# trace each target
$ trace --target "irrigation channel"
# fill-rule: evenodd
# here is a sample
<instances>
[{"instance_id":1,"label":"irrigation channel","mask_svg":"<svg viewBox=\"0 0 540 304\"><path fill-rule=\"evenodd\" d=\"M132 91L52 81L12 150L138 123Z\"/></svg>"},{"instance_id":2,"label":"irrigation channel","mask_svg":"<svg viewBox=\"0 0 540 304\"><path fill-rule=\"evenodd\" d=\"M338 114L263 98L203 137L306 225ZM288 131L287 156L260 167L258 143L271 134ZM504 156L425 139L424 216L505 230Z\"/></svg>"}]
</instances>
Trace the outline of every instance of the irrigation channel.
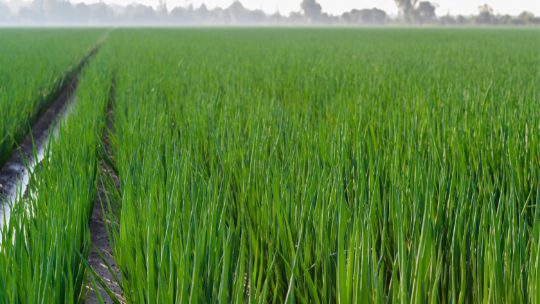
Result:
<instances>
[{"instance_id":1,"label":"irrigation channel","mask_svg":"<svg viewBox=\"0 0 540 304\"><path fill-rule=\"evenodd\" d=\"M60 121L69 115L70 109L73 103L74 95L77 86L78 76L86 64L98 51L98 46L90 51L72 71L68 73L67 79L60 87L54 95L53 101L43 110L22 142L18 143L18 147L13 151L10 157L0 170L0 229L9 221L11 208L17 199L25 195L31 175L36 167L41 163L46 153L47 146L50 140L54 138L57 132Z\"/></svg>"},{"instance_id":2,"label":"irrigation channel","mask_svg":"<svg viewBox=\"0 0 540 304\"><path fill-rule=\"evenodd\" d=\"M60 126L60 122L68 117L75 102L75 94L78 83L78 77L84 68L98 52L106 37L96 44L67 75L65 80L54 94L53 101L47 105L40 113L28 133L21 142L17 143L17 148L13 150L12 154L6 162L0 169L0 232L10 219L11 209L18 199L28 194L27 190L34 170L43 160L48 153L47 149L51 140L55 140ZM91 218L89 220L92 245L88 260L90 266L97 277L97 291L92 285L89 277L87 303L100 303L99 298L106 303L116 302L107 293L111 291L116 299L122 299L121 289L118 284L119 272L113 257L109 243L105 218L103 212L103 203L106 191L100 179L98 192L94 205ZM111 128L112 108L110 105L107 115L107 127L103 135L103 141L108 142L108 132ZM100 163L100 171L112 171L105 165ZM105 290L101 285L106 285L109 291ZM111 90L111 101L114 94ZM0 234L0 243L3 241ZM109 176L115 176L109 172Z\"/></svg>"}]
</instances>

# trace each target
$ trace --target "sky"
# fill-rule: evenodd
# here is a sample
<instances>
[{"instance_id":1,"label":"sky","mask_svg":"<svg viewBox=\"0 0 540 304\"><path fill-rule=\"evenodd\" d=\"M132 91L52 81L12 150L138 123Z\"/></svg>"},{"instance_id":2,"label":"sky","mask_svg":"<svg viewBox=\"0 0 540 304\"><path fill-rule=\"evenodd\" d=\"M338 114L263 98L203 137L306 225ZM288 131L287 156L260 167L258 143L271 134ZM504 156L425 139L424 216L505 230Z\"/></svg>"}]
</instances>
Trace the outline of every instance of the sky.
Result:
<instances>
[{"instance_id":1,"label":"sky","mask_svg":"<svg viewBox=\"0 0 540 304\"><path fill-rule=\"evenodd\" d=\"M533 12L536 15L540 15L540 0L433 0L432 2L438 4L437 15L445 15L449 13L452 15L470 15L478 13L478 6L485 3L489 5L494 9L495 13L517 15L525 10ZM397 9L394 0L318 0L325 12L336 15L353 9L370 8L376 7L384 10L391 15L397 15ZM243 5L250 9L261 9L270 14L279 11L282 15L287 15L292 12L299 11L301 0L240 0ZM235 0L166 0L169 9L178 6L187 6L191 4L197 8L204 2L208 8L220 7L224 8L229 6ZM157 6L158 0L102 0L106 3L114 3L124 5L130 4L135 2L147 5ZM100 0L71 0L75 3L80 2L92 3Z\"/></svg>"}]
</instances>

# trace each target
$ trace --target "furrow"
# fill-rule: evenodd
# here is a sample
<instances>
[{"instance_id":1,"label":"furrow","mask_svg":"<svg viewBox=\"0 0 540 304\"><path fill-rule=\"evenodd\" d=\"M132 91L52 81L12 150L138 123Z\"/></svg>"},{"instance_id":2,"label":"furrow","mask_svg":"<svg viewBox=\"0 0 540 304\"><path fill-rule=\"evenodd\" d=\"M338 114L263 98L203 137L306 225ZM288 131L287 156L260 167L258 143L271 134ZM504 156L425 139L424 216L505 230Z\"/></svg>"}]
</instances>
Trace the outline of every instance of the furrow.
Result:
<instances>
[{"instance_id":1,"label":"furrow","mask_svg":"<svg viewBox=\"0 0 540 304\"><path fill-rule=\"evenodd\" d=\"M78 82L78 76L84 67L99 50L101 42L88 53L70 73L63 85L59 88L56 94L56 98L43 110L25 137L18 145L6 162L0 170L0 230L9 219L10 211L12 206L18 197L25 194L30 177L34 169L43 159L49 140L54 134L58 124L61 120L69 115L69 110L70 106L74 101L74 94L76 90Z\"/></svg>"}]
</instances>

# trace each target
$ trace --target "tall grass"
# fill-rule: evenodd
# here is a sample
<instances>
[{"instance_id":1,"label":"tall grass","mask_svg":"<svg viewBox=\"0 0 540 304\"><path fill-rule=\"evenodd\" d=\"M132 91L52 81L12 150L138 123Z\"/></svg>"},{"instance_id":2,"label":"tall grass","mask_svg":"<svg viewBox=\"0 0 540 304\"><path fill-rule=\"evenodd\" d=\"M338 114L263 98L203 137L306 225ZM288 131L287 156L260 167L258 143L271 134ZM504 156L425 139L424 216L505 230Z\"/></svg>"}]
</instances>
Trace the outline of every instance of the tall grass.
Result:
<instances>
[{"instance_id":1,"label":"tall grass","mask_svg":"<svg viewBox=\"0 0 540 304\"><path fill-rule=\"evenodd\" d=\"M17 29L1 29L0 34L0 110L2 117L0 124L0 166L4 164L11 152L27 133L39 114L55 97L55 93L71 75L73 70L83 57L96 43L105 30L87 30L63 29L59 30Z\"/></svg>"},{"instance_id":2,"label":"tall grass","mask_svg":"<svg viewBox=\"0 0 540 304\"><path fill-rule=\"evenodd\" d=\"M119 205L117 224L110 227L114 255L121 271L123 293L129 303L220 302L294 303L435 302L539 302L540 278L538 263L540 244L540 118L538 88L540 81L539 30L464 30L232 29L130 30L113 31L104 49L83 73L72 113L61 123L55 140L51 142L45 159L33 175L27 195L15 205L8 226L3 228L0 249L0 303L69 303L85 301L86 261L90 243L88 223L97 189L98 155L114 69L116 74L114 125L110 140L112 166L119 179L118 193L109 197L111 206Z\"/></svg>"},{"instance_id":3,"label":"tall grass","mask_svg":"<svg viewBox=\"0 0 540 304\"><path fill-rule=\"evenodd\" d=\"M90 248L90 234L88 225L96 192L97 154L103 128L106 106L109 99L112 66L106 56L102 55L85 69L80 81L72 108L66 118L59 122L57 137L50 141L44 161L38 166L33 174L26 195L17 202L13 208L10 221L2 230L2 242L0 246L0 303L76 303L85 299L87 274L85 260Z\"/></svg>"},{"instance_id":4,"label":"tall grass","mask_svg":"<svg viewBox=\"0 0 540 304\"><path fill-rule=\"evenodd\" d=\"M538 302L540 284L538 271L540 179L539 42L538 30L247 30L126 30L114 32L110 44L118 51L118 79L114 145L115 159L120 179L121 203L119 228L113 238L115 256L121 269L125 296L132 303L215 302L312 302L316 303L411 302Z\"/></svg>"}]
</instances>

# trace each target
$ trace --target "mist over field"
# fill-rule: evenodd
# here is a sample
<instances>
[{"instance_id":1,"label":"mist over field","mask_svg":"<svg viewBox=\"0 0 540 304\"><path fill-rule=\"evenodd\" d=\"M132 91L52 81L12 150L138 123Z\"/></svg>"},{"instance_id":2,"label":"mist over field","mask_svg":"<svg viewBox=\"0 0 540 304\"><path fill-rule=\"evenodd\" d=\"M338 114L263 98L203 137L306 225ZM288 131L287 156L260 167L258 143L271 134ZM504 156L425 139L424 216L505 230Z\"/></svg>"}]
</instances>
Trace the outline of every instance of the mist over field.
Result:
<instances>
[{"instance_id":1,"label":"mist over field","mask_svg":"<svg viewBox=\"0 0 540 304\"><path fill-rule=\"evenodd\" d=\"M406 25L439 26L540 26L540 18L524 8L522 13L515 15L496 12L489 4L479 5L477 15L451 15L446 12L439 12L436 2L409 0L405 1L399 0L395 1L399 11L399 15L392 15L381 9L375 7L371 8L354 9L339 15L332 15L324 12L324 8L315 0L304 0L295 12L285 15L278 13L269 14L261 10L250 10L237 0L225 8L218 7L210 9L205 5L197 6L189 5L169 7L165 0L157 0L156 5L152 6L135 3L127 5L108 4L101 2L90 4L56 0L35 0L31 2L19 0L0 0L0 25L9 26L199 26L241 25L256 26L280 25L285 26L401 26Z\"/></svg>"}]
</instances>

